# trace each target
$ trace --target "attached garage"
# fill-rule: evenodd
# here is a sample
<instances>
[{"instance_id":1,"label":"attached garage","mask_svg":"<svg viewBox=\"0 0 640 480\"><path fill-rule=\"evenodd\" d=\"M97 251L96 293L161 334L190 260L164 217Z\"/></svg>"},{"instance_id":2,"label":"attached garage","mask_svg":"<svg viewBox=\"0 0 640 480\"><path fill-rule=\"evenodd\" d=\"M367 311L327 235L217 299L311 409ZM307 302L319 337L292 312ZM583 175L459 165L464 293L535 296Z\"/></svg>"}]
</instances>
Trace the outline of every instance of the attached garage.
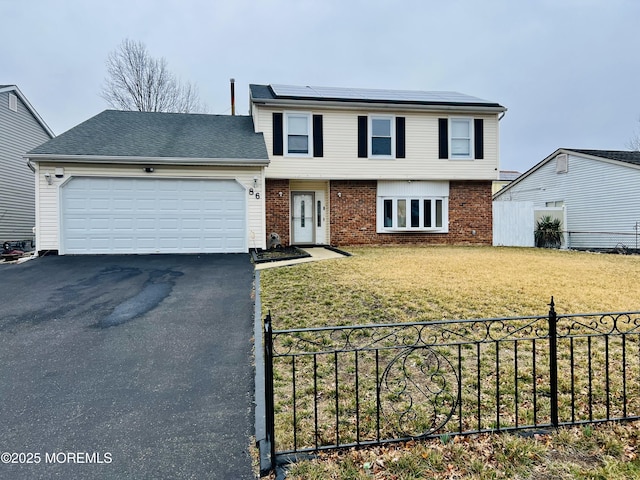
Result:
<instances>
[{"instance_id":1,"label":"attached garage","mask_svg":"<svg viewBox=\"0 0 640 480\"><path fill-rule=\"evenodd\" d=\"M246 189L234 180L138 178L109 178L73 177L61 187L61 254L134 254L157 253L241 253L247 251Z\"/></svg>"},{"instance_id":2,"label":"attached garage","mask_svg":"<svg viewBox=\"0 0 640 480\"><path fill-rule=\"evenodd\" d=\"M266 238L265 230L264 171L269 162L263 134L254 132L252 117L115 111L107 110L26 154L36 173L36 245L39 253L84 254L246 253L251 248L265 248Z\"/></svg>"}]
</instances>

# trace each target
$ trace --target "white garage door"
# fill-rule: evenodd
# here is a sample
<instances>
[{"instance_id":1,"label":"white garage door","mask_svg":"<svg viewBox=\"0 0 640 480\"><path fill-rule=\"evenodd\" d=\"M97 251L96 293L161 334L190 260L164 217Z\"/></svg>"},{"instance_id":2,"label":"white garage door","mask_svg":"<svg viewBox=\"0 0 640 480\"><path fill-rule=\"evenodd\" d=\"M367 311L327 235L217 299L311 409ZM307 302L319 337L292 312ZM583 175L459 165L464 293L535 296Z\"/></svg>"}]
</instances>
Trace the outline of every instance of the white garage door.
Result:
<instances>
[{"instance_id":1,"label":"white garage door","mask_svg":"<svg viewBox=\"0 0 640 480\"><path fill-rule=\"evenodd\" d=\"M247 251L245 190L235 180L101 178L75 177L61 187L61 253L72 254L163 253L234 253Z\"/></svg>"}]
</instances>

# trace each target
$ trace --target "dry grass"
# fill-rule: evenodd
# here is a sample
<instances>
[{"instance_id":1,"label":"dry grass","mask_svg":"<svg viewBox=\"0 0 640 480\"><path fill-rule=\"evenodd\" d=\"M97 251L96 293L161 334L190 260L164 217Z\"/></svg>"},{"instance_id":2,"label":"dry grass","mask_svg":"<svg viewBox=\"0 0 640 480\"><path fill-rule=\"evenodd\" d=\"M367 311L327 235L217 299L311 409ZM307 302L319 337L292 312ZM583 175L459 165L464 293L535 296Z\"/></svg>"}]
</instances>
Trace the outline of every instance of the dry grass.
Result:
<instances>
[{"instance_id":1,"label":"dry grass","mask_svg":"<svg viewBox=\"0 0 640 480\"><path fill-rule=\"evenodd\" d=\"M640 256L627 256L531 249L468 247L398 247L394 248L352 248L353 257L266 271L262 274L262 298L264 313L271 309L277 329L341 324L422 321L446 319L485 318L545 314L551 295L555 297L558 313L640 310Z\"/></svg>"},{"instance_id":2,"label":"dry grass","mask_svg":"<svg viewBox=\"0 0 640 480\"><path fill-rule=\"evenodd\" d=\"M262 272L262 303L264 311L271 310L276 329L330 325L404 322L449 319L483 318L545 314L550 297L554 295L558 313L640 310L640 257L529 249L461 247L399 247L395 248L360 248L351 250L354 256L346 259L299 265L293 267L270 270ZM588 471L568 461L560 449L546 447L521 469L520 459L513 455L514 469L492 476L480 468L487 463L471 449L470 457L451 457L446 465L450 472L424 465L425 443L402 451L401 459L407 470L416 474L401 475L389 469L399 461L382 460L386 466L375 471L364 467L372 462L358 462L362 453L328 457L321 462L306 462L296 467L294 478L422 478L422 471L440 478L552 478L627 478L623 472L635 458L603 458L593 468L610 469L613 476L602 475L586 476L577 473ZM283 394L277 406L285 419L288 414L290 395ZM536 450L539 445L517 437L519 448ZM580 448L576 457L591 455L589 447ZM479 471L462 473L467 465L475 465ZM277 438L285 439L288 433L286 427ZM287 380L283 376L281 388L287 390ZM622 439L620 449L630 446ZM638 465L634 463L632 471L638 473ZM429 457L429 465L438 459ZM493 444L498 440L482 440Z\"/></svg>"},{"instance_id":3,"label":"dry grass","mask_svg":"<svg viewBox=\"0 0 640 480\"><path fill-rule=\"evenodd\" d=\"M638 425L628 424L564 429L548 434L538 434L528 437L507 434L481 435L377 447L361 450L352 449L347 451L320 454L317 459L296 464L290 468L288 478L294 480L352 479L357 480L476 479L521 479L544 480L594 479L603 480L640 478L640 462L637 452L639 437Z\"/></svg>"}]
</instances>

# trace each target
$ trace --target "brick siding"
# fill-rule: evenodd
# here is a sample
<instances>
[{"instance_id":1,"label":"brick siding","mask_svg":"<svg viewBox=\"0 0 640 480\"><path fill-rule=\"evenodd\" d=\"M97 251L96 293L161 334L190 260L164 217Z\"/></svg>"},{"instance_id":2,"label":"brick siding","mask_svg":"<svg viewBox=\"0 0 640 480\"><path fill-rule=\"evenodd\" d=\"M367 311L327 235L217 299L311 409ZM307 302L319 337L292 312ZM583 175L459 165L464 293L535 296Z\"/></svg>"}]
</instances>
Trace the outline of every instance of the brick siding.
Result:
<instances>
[{"instance_id":1,"label":"brick siding","mask_svg":"<svg viewBox=\"0 0 640 480\"><path fill-rule=\"evenodd\" d=\"M335 246L357 245L408 244L451 244L492 245L492 181L451 181L449 195L449 233L444 234L422 233L406 233L380 234L376 232L377 181L330 181L330 220L331 244ZM288 245L290 241L290 196L289 181L268 179L266 183L266 221L267 235L274 231L279 234L284 245ZM278 192L283 192L282 198Z\"/></svg>"},{"instance_id":2,"label":"brick siding","mask_svg":"<svg viewBox=\"0 0 640 480\"><path fill-rule=\"evenodd\" d=\"M279 234L282 245L289 245L290 241L289 235L290 227L290 197L289 180L267 179L266 181L265 196L266 224L267 246L270 233L274 232ZM278 195L282 191L282 196Z\"/></svg>"},{"instance_id":3,"label":"brick siding","mask_svg":"<svg viewBox=\"0 0 640 480\"><path fill-rule=\"evenodd\" d=\"M449 195L449 234L419 233L408 233L380 234L376 233L376 213L377 181L332 181L330 189L331 208L330 212L331 244L335 246L373 244L465 244L492 245L492 206L491 181L451 181Z\"/></svg>"}]
</instances>

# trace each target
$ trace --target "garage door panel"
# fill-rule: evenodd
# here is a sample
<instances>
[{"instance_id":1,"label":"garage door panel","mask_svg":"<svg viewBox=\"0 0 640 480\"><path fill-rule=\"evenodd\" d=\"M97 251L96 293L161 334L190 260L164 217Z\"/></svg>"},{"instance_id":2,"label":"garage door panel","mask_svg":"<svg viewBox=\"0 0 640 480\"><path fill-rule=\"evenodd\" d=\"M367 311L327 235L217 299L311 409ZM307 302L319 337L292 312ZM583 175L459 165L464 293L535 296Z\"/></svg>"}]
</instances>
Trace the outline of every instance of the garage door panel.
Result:
<instances>
[{"instance_id":1,"label":"garage door panel","mask_svg":"<svg viewBox=\"0 0 640 480\"><path fill-rule=\"evenodd\" d=\"M243 187L233 180L180 180L172 179L88 178L76 177L62 187L62 253L205 253L246 252L246 194Z\"/></svg>"}]
</instances>

